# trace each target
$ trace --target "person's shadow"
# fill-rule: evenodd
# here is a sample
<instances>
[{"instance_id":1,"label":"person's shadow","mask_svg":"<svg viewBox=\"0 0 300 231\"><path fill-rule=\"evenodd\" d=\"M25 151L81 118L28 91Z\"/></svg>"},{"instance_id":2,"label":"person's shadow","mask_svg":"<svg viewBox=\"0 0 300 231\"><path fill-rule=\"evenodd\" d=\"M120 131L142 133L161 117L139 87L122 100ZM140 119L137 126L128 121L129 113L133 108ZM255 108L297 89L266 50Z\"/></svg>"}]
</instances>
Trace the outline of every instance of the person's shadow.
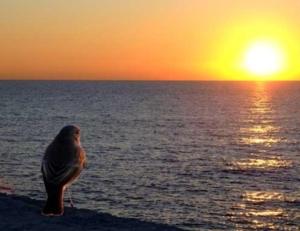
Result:
<instances>
[{"instance_id":1,"label":"person's shadow","mask_svg":"<svg viewBox=\"0 0 300 231\"><path fill-rule=\"evenodd\" d=\"M41 209L44 202L32 199L23 196L7 195L0 192L0 230L20 230L43 231L54 230L61 231L59 230L68 231L85 230L118 231L127 231L131 230L150 231L160 230L173 231L178 231L182 229L166 225L148 222L130 218L121 218L105 213L99 213L95 211L84 209L79 209L67 207L65 209L65 215L58 217L46 217L41 215Z\"/></svg>"}]
</instances>

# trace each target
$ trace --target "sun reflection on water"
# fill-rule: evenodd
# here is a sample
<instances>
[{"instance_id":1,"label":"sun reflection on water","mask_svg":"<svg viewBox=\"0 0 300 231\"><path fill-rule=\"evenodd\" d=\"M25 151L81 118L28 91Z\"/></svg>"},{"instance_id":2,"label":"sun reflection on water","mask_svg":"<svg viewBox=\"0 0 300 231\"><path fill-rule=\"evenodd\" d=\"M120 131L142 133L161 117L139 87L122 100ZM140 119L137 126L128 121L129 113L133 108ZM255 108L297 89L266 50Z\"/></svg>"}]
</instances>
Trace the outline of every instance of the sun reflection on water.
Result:
<instances>
[{"instance_id":1,"label":"sun reflection on water","mask_svg":"<svg viewBox=\"0 0 300 231\"><path fill-rule=\"evenodd\" d=\"M241 118L245 121L241 124L245 124L240 129L239 144L251 146L255 146L255 152L248 157L237 158L230 163L231 169L236 170L264 170L282 168L290 167L292 165L291 161L284 159L273 154L268 150L277 144L284 141L284 138L279 136L281 127L275 123L274 115L276 114L271 102L271 93L264 83L258 83L251 98L252 102L250 103L248 112L245 117Z\"/></svg>"},{"instance_id":2,"label":"sun reflection on water","mask_svg":"<svg viewBox=\"0 0 300 231\"><path fill-rule=\"evenodd\" d=\"M245 126L240 128L240 143L248 145L259 145L266 146L270 147L280 142L283 138L278 136L278 132L280 131L280 127L274 123L274 117L275 112L272 106L271 97L266 89L264 84L257 84L256 88L252 97L252 101L248 110L247 116L243 119Z\"/></svg>"},{"instance_id":3,"label":"sun reflection on water","mask_svg":"<svg viewBox=\"0 0 300 231\"><path fill-rule=\"evenodd\" d=\"M261 221L257 220L254 219L252 222L251 228L256 230L257 229L264 229L264 231L267 227L267 230L276 230L276 225L274 223Z\"/></svg>"},{"instance_id":4,"label":"sun reflection on water","mask_svg":"<svg viewBox=\"0 0 300 231\"><path fill-rule=\"evenodd\" d=\"M256 171L260 173L266 172L271 173L275 170L280 174L280 170L293 167L294 163L290 160L277 153L273 153L277 145L284 141L284 138L280 136L281 127L276 122L276 112L272 103L271 93L264 84L258 84L252 97L252 101L249 106L247 113L243 114L242 121L242 126L239 130L238 144L251 149L251 154L246 154L246 156L234 156L230 163L226 162L227 168L234 173L240 174L246 172ZM283 222L290 220L294 220L295 215L285 203L292 203L298 200L299 195L290 195L273 189L268 189L267 185L258 184L254 181L249 188L256 189L261 189L261 191L257 190L248 190L244 187L241 192L241 200L234 203L229 215L229 219L235 223L236 230L281 230ZM292 228L286 230L294 230L295 224L292 223L287 226Z\"/></svg>"},{"instance_id":5,"label":"sun reflection on water","mask_svg":"<svg viewBox=\"0 0 300 231\"><path fill-rule=\"evenodd\" d=\"M243 200L247 202L258 203L260 203L268 201L283 201L284 199L284 194L279 192L269 191L246 191L243 195Z\"/></svg>"},{"instance_id":6,"label":"sun reflection on water","mask_svg":"<svg viewBox=\"0 0 300 231\"><path fill-rule=\"evenodd\" d=\"M257 158L248 158L246 159L241 159L237 161L232 162L232 167L241 170L267 170L279 168L283 168L290 167L292 164L292 162L278 158L267 159Z\"/></svg>"},{"instance_id":7,"label":"sun reflection on water","mask_svg":"<svg viewBox=\"0 0 300 231\"><path fill-rule=\"evenodd\" d=\"M242 143L251 145L252 144L263 144L267 146L271 146L273 144L280 142L280 139L272 138L268 137L264 138L254 137L244 137L246 138L242 138Z\"/></svg>"},{"instance_id":8,"label":"sun reflection on water","mask_svg":"<svg viewBox=\"0 0 300 231\"><path fill-rule=\"evenodd\" d=\"M271 132L275 132L279 130L278 127L276 127L271 125L267 125L257 124L259 125L255 125L252 127L242 128L239 130L243 133L257 133L262 134L260 133L265 134Z\"/></svg>"},{"instance_id":9,"label":"sun reflection on water","mask_svg":"<svg viewBox=\"0 0 300 231\"><path fill-rule=\"evenodd\" d=\"M268 209L260 211L254 210L256 209L252 210L251 210L245 213L246 216L265 216L263 217L270 216L276 216L283 215L284 211L283 209L279 208L276 209Z\"/></svg>"},{"instance_id":10,"label":"sun reflection on water","mask_svg":"<svg viewBox=\"0 0 300 231\"><path fill-rule=\"evenodd\" d=\"M276 217L278 219L283 218L287 216L285 212L282 208L270 208L262 210L257 210L254 208L249 208L244 205L237 205L237 207L246 207L243 209L238 209L240 210L234 212L230 217L230 219L236 223L236 230L240 230L239 228L241 228L241 230L246 230L252 229L256 230L258 229L271 230L277 230L278 226L275 221Z\"/></svg>"},{"instance_id":11,"label":"sun reflection on water","mask_svg":"<svg viewBox=\"0 0 300 231\"><path fill-rule=\"evenodd\" d=\"M233 209L233 213L231 214L230 219L236 222L237 230L243 227L242 224L247 224L248 228L254 229L258 229L277 230L278 226L278 220L284 220L288 215L287 211L281 207L278 203L284 202L285 198L284 194L280 192L270 191L245 191L242 196L242 201L236 204ZM268 202L269 204L264 204ZM256 205L259 204L260 206Z\"/></svg>"}]
</instances>

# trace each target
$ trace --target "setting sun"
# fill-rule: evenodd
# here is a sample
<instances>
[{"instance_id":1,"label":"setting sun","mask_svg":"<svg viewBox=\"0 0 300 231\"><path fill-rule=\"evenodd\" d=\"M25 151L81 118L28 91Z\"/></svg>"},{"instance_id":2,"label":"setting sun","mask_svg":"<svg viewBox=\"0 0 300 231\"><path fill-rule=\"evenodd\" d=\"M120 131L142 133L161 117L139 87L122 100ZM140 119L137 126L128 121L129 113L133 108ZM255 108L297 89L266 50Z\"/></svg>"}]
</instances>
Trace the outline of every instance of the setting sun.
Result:
<instances>
[{"instance_id":1,"label":"setting sun","mask_svg":"<svg viewBox=\"0 0 300 231\"><path fill-rule=\"evenodd\" d=\"M246 51L243 63L245 70L259 78L265 78L272 75L276 74L282 70L284 66L284 55L280 48L275 44L271 42L267 41L259 41L250 45Z\"/></svg>"},{"instance_id":2,"label":"setting sun","mask_svg":"<svg viewBox=\"0 0 300 231\"><path fill-rule=\"evenodd\" d=\"M22 230L28 226L32 231L47 230L102 230L120 231L179 230L300 230L300 186L299 181L300 145L300 0L150 0L76 0L70 1L48 0L0 0L0 97L1 101L0 166L0 231Z\"/></svg>"},{"instance_id":3,"label":"setting sun","mask_svg":"<svg viewBox=\"0 0 300 231\"><path fill-rule=\"evenodd\" d=\"M231 0L149 1L129 0L117 1L92 1L76 0L71 4L48 0L28 3L24 5L15 0L0 2L0 14L6 24L1 24L0 63L0 79L71 80L149 80L200 81L205 80L262 81L275 81L300 80L300 32L299 28L300 20L298 0L236 1Z\"/></svg>"}]
</instances>

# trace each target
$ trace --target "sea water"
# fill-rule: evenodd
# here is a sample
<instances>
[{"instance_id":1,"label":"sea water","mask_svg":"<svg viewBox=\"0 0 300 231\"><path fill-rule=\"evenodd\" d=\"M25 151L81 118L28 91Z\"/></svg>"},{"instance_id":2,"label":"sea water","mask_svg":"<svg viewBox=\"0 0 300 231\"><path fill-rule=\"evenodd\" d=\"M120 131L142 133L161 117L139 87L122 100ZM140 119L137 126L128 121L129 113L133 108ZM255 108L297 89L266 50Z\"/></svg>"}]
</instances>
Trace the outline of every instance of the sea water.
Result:
<instances>
[{"instance_id":1,"label":"sea water","mask_svg":"<svg viewBox=\"0 0 300 231\"><path fill-rule=\"evenodd\" d=\"M64 125L75 124L81 127L81 142L87 154L88 163L79 180L72 185L71 190L75 206L110 213L114 215L170 224L189 230L297 230L300 225L300 82L271 82L267 83L243 82L100 82L77 81L0 81L0 171L1 181L11 185L16 193L38 199L45 199L46 196L40 170L42 156L47 146Z\"/></svg>"}]
</instances>

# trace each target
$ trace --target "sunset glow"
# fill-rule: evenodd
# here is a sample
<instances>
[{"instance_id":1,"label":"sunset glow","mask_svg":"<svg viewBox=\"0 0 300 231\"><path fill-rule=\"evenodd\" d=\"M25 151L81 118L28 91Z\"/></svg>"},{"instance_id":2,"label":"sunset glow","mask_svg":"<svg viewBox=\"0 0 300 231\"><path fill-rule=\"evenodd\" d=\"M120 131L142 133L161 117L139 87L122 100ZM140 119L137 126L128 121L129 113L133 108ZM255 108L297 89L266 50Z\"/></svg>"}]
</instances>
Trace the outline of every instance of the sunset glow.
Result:
<instances>
[{"instance_id":1,"label":"sunset glow","mask_svg":"<svg viewBox=\"0 0 300 231\"><path fill-rule=\"evenodd\" d=\"M164 0L145 1L135 0L113 1L74 0L71 4L60 1L20 1L13 0L0 2L1 27L0 60L0 79L84 79L119 80L276 80L300 80L300 32L299 28L300 18L298 10L300 6L298 2L293 0L247 1L220 0L202 1L195 0L185 1ZM267 44L256 44L267 40Z\"/></svg>"}]
</instances>

